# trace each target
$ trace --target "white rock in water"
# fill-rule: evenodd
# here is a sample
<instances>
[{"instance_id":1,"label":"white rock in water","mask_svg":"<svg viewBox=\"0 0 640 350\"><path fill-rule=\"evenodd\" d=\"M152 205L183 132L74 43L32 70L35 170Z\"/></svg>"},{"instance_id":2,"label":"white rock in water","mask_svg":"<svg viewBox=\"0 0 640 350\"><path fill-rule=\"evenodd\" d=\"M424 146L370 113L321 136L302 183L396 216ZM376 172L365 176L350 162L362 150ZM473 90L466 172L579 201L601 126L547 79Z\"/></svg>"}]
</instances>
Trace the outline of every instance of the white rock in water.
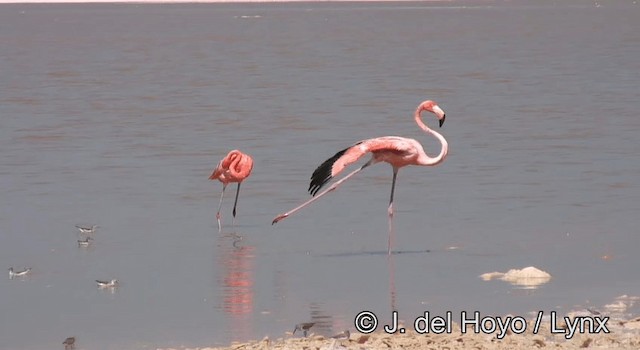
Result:
<instances>
[{"instance_id":1,"label":"white rock in water","mask_svg":"<svg viewBox=\"0 0 640 350\"><path fill-rule=\"evenodd\" d=\"M501 279L510 283L522 286L533 287L549 282L551 278L550 274L544 271L538 269L532 266L520 270L514 269L509 270Z\"/></svg>"},{"instance_id":2,"label":"white rock in water","mask_svg":"<svg viewBox=\"0 0 640 350\"><path fill-rule=\"evenodd\" d=\"M535 288L535 287L548 282L551 278L550 274L535 267L531 266L521 269L512 269L505 273L495 272L486 273L479 276L481 278L486 281L494 279L500 279L515 285L523 286L529 288Z\"/></svg>"},{"instance_id":3,"label":"white rock in water","mask_svg":"<svg viewBox=\"0 0 640 350\"><path fill-rule=\"evenodd\" d=\"M491 281L489 280L495 279L502 278L505 274L501 272L491 272L489 273L485 273L479 276L481 278L486 281Z\"/></svg>"}]
</instances>

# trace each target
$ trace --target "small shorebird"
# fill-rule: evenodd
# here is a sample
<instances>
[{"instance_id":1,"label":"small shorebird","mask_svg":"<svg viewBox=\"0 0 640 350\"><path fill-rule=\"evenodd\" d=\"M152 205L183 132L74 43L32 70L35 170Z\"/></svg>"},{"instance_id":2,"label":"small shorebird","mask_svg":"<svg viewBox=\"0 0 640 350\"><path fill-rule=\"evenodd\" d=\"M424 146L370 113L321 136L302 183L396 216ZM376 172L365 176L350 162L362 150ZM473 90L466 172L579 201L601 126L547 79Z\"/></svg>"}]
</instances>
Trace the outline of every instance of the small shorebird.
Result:
<instances>
[{"instance_id":1,"label":"small shorebird","mask_svg":"<svg viewBox=\"0 0 640 350\"><path fill-rule=\"evenodd\" d=\"M294 335L296 331L299 330L303 332L304 337L307 337L308 330L316 323L314 322L310 322L306 323L300 323L296 325L293 332Z\"/></svg>"},{"instance_id":2,"label":"small shorebird","mask_svg":"<svg viewBox=\"0 0 640 350\"><path fill-rule=\"evenodd\" d=\"M70 350L75 349L75 337L67 337L62 344L65 346L65 350Z\"/></svg>"},{"instance_id":3,"label":"small shorebird","mask_svg":"<svg viewBox=\"0 0 640 350\"><path fill-rule=\"evenodd\" d=\"M88 236L84 239L77 240L79 248L80 247L88 247L93 239L93 238Z\"/></svg>"},{"instance_id":4,"label":"small shorebird","mask_svg":"<svg viewBox=\"0 0 640 350\"><path fill-rule=\"evenodd\" d=\"M348 330L346 330L333 336L331 338L340 340L349 339L350 337L350 331Z\"/></svg>"},{"instance_id":5,"label":"small shorebird","mask_svg":"<svg viewBox=\"0 0 640 350\"><path fill-rule=\"evenodd\" d=\"M94 233L99 226L97 225L93 225L89 227L85 226L77 225L74 226L82 233L85 234L89 234Z\"/></svg>"},{"instance_id":6,"label":"small shorebird","mask_svg":"<svg viewBox=\"0 0 640 350\"><path fill-rule=\"evenodd\" d=\"M113 288L117 287L119 283L117 279L111 279L110 281L106 281L96 280L97 283L99 288Z\"/></svg>"},{"instance_id":7,"label":"small shorebird","mask_svg":"<svg viewBox=\"0 0 640 350\"><path fill-rule=\"evenodd\" d=\"M334 338L332 338L330 343L327 349L334 350L348 350L346 349L348 348L341 344L339 344L339 340Z\"/></svg>"},{"instance_id":8,"label":"small shorebird","mask_svg":"<svg viewBox=\"0 0 640 350\"><path fill-rule=\"evenodd\" d=\"M9 270L9 275L10 279L13 279L15 277L21 277L25 276L30 273L32 269L31 268L27 268L23 270L19 271L14 271L13 267L11 267L7 270Z\"/></svg>"}]
</instances>

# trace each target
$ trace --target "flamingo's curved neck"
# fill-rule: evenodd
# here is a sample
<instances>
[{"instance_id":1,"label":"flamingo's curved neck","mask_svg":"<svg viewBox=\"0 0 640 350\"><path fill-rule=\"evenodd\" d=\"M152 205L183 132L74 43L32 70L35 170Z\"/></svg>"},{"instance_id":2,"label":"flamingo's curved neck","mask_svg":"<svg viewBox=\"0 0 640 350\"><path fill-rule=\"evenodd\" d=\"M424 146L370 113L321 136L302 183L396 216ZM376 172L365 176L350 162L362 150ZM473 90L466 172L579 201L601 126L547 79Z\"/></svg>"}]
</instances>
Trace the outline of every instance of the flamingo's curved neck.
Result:
<instances>
[{"instance_id":1,"label":"flamingo's curved neck","mask_svg":"<svg viewBox=\"0 0 640 350\"><path fill-rule=\"evenodd\" d=\"M228 174L234 178L240 179L240 182L249 175L252 169L253 162L251 157L240 152L240 151L235 150L230 152L228 156L224 165L227 170Z\"/></svg>"},{"instance_id":2,"label":"flamingo's curved neck","mask_svg":"<svg viewBox=\"0 0 640 350\"><path fill-rule=\"evenodd\" d=\"M235 153L232 153L230 158L229 161L228 169L232 176L236 176L236 177L240 175L239 163L242 161L242 155L237 152L233 152Z\"/></svg>"},{"instance_id":3,"label":"flamingo's curved neck","mask_svg":"<svg viewBox=\"0 0 640 350\"><path fill-rule=\"evenodd\" d=\"M423 157L421 157L420 162L421 165L434 166L439 164L444 161L448 153L448 143L444 137L439 133L433 130L426 125L422 120L421 113L425 110L419 107L415 113L415 120L418 125L423 131L436 137L440 141L441 145L441 149L439 154L435 157L430 157L425 153Z\"/></svg>"}]
</instances>

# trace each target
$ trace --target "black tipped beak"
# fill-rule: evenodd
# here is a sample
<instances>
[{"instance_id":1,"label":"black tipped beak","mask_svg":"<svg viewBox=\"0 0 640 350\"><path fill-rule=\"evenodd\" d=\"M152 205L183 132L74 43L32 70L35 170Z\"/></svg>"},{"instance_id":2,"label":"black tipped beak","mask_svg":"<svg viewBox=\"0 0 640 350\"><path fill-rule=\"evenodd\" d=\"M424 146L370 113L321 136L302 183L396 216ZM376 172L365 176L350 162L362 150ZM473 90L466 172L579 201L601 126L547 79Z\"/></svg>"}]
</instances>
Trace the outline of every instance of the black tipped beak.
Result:
<instances>
[{"instance_id":1,"label":"black tipped beak","mask_svg":"<svg viewBox=\"0 0 640 350\"><path fill-rule=\"evenodd\" d=\"M446 115L443 115L442 119L439 120L439 127L443 127L441 126L443 125L445 121Z\"/></svg>"}]
</instances>

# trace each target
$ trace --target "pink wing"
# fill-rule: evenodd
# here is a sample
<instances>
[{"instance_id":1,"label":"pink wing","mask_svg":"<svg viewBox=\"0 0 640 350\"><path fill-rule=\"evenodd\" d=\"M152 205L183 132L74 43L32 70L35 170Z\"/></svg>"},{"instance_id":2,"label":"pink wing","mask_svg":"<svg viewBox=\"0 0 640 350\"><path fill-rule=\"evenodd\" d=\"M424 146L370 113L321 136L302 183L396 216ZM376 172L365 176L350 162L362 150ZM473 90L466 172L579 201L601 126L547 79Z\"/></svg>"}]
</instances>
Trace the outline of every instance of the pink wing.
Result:
<instances>
[{"instance_id":1,"label":"pink wing","mask_svg":"<svg viewBox=\"0 0 640 350\"><path fill-rule=\"evenodd\" d=\"M413 151L413 146L409 139L393 136L387 136L360 141L350 147L340 151L320 165L313 173L308 191L313 196L328 182L342 171L348 166L356 162L367 153L388 152L401 156Z\"/></svg>"},{"instance_id":2,"label":"pink wing","mask_svg":"<svg viewBox=\"0 0 640 350\"><path fill-rule=\"evenodd\" d=\"M223 182L239 182L250 176L253 166L253 159L248 155L236 150L232 150L220 161L209 178L211 180L218 179Z\"/></svg>"},{"instance_id":3,"label":"pink wing","mask_svg":"<svg viewBox=\"0 0 640 350\"><path fill-rule=\"evenodd\" d=\"M219 178L222 174L224 170L224 169L222 166L224 159L220 161L209 178L210 180L214 180Z\"/></svg>"}]
</instances>

